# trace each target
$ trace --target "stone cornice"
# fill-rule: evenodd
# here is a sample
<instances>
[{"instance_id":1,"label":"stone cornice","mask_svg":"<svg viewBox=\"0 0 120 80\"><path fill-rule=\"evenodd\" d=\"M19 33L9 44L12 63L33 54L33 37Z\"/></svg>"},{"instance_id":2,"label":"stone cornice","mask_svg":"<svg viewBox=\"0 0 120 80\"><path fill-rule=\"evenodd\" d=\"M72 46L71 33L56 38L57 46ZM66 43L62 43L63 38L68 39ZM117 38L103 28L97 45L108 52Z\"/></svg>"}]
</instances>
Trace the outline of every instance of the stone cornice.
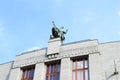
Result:
<instances>
[{"instance_id":1,"label":"stone cornice","mask_svg":"<svg viewBox=\"0 0 120 80\"><path fill-rule=\"evenodd\" d=\"M98 47L96 44L95 46L91 46L80 48L67 50L63 51L61 49L60 54L56 54L47 56L46 57L40 56L26 59L17 61L14 62L13 68L23 67L26 66L33 65L39 63L47 62L55 60L57 60L68 57L72 57L86 55L90 54L97 53L99 52Z\"/></svg>"}]
</instances>

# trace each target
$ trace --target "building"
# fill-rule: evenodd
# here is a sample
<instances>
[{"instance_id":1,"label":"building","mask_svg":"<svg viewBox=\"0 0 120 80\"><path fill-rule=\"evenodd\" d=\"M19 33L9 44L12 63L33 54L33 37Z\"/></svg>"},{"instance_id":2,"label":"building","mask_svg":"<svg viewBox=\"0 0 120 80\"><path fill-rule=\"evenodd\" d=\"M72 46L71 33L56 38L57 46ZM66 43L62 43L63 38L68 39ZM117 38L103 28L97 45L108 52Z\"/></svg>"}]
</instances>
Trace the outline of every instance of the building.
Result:
<instances>
[{"instance_id":1,"label":"building","mask_svg":"<svg viewBox=\"0 0 120 80\"><path fill-rule=\"evenodd\" d=\"M17 55L14 61L2 64L0 64L0 80L120 80L120 41L109 42L105 43L99 43L98 40L86 40L70 43L64 44L59 37L58 38L54 38L50 39L48 43L48 47L31 51L25 52L19 55Z\"/></svg>"}]
</instances>

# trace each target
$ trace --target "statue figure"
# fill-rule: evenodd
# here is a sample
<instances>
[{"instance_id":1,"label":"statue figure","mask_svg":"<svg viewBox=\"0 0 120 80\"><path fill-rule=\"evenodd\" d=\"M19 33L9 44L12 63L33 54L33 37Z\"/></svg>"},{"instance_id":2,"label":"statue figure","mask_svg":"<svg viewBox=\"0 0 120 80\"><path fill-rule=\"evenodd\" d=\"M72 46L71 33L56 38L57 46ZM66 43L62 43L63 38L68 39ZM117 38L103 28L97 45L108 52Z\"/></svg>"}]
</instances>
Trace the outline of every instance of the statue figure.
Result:
<instances>
[{"instance_id":1,"label":"statue figure","mask_svg":"<svg viewBox=\"0 0 120 80\"><path fill-rule=\"evenodd\" d=\"M59 30L56 26L53 20L52 24L53 23L52 33L53 37L56 37L54 38L59 37L58 32L59 34Z\"/></svg>"},{"instance_id":2,"label":"statue figure","mask_svg":"<svg viewBox=\"0 0 120 80\"><path fill-rule=\"evenodd\" d=\"M57 38L59 37L59 30L56 26L54 22L55 21L52 21L53 25L52 31L52 35L50 35L50 39Z\"/></svg>"},{"instance_id":3,"label":"statue figure","mask_svg":"<svg viewBox=\"0 0 120 80\"><path fill-rule=\"evenodd\" d=\"M62 41L66 39L65 38L64 34L66 34L68 30L68 28L65 32L64 27L61 27L60 30L60 34L59 34Z\"/></svg>"},{"instance_id":4,"label":"statue figure","mask_svg":"<svg viewBox=\"0 0 120 80\"><path fill-rule=\"evenodd\" d=\"M52 35L50 35L50 39L56 38L60 37L62 42L64 39L65 41L65 37L64 34L66 34L68 30L64 31L64 27L62 27L59 29L57 28L54 22L55 21L52 21L53 25L52 31Z\"/></svg>"}]
</instances>

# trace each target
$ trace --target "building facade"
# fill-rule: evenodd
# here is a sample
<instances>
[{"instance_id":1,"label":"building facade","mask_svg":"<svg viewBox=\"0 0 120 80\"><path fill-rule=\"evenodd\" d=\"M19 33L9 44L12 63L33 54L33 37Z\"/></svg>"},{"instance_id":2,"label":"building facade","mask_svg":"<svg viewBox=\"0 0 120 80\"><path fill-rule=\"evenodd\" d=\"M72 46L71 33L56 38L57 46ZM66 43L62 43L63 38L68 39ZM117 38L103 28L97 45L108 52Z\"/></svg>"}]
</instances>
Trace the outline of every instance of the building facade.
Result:
<instances>
[{"instance_id":1,"label":"building facade","mask_svg":"<svg viewBox=\"0 0 120 80\"><path fill-rule=\"evenodd\" d=\"M120 80L120 41L111 42L103 43L99 43L98 40L87 40L70 43L64 44L63 43L60 38L53 38L55 39L50 39L48 43L48 47L31 51L26 52L16 56L15 60L14 61L2 64L0 64L0 80Z\"/></svg>"}]
</instances>

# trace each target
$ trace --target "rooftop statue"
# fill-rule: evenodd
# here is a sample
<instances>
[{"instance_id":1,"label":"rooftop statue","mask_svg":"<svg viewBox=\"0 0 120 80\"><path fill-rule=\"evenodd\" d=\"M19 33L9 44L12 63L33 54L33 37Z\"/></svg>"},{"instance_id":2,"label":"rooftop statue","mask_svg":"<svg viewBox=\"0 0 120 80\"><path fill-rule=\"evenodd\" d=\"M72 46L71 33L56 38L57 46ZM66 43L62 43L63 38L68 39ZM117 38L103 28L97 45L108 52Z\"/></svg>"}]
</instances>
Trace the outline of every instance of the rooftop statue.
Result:
<instances>
[{"instance_id":1,"label":"rooftop statue","mask_svg":"<svg viewBox=\"0 0 120 80\"><path fill-rule=\"evenodd\" d=\"M57 28L54 22L55 21L52 21L53 25L52 30L52 36L51 34L50 39L56 38L60 37L62 42L64 39L65 41L65 37L64 34L66 34L68 30L68 28L65 32L64 27L62 27L59 29Z\"/></svg>"}]
</instances>

